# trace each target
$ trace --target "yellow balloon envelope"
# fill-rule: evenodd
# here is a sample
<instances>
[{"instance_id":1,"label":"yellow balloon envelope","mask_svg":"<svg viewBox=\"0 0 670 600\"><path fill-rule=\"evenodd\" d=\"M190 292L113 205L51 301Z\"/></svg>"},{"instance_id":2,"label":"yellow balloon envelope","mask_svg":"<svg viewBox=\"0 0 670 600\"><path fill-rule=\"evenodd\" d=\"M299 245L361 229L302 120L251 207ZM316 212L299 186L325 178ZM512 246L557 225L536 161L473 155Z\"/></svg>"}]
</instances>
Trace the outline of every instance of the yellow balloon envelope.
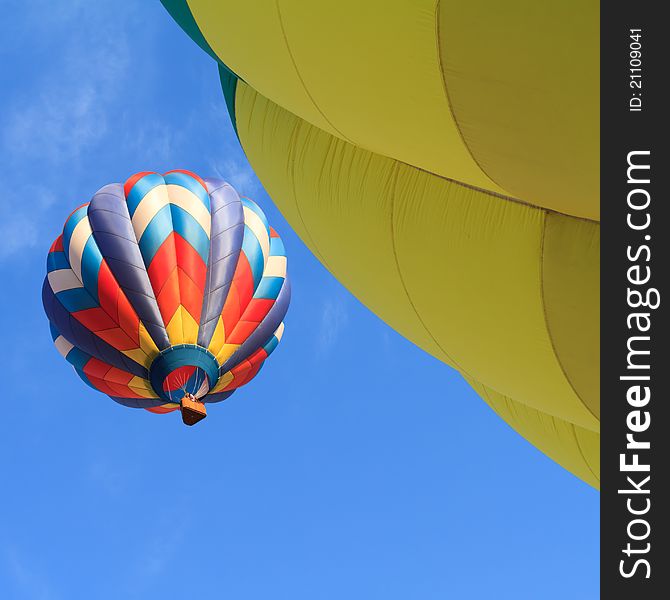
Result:
<instances>
[{"instance_id":1,"label":"yellow balloon envelope","mask_svg":"<svg viewBox=\"0 0 670 600\"><path fill-rule=\"evenodd\" d=\"M347 288L390 325L428 352L460 371L489 405L514 429L571 472L597 488L599 484L599 11L598 2L475 1L299 0L236 1L162 0L168 10L197 43L219 61L226 102L241 143L261 182L305 243Z\"/></svg>"}]
</instances>

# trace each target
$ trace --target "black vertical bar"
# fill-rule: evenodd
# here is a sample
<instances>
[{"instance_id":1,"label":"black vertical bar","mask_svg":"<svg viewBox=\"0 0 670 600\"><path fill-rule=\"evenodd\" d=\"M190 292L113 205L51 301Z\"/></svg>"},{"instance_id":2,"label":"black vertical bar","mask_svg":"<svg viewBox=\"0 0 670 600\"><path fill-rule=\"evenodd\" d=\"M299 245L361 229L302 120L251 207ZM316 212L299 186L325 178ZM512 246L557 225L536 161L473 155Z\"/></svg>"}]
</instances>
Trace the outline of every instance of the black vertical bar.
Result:
<instances>
[{"instance_id":1,"label":"black vertical bar","mask_svg":"<svg viewBox=\"0 0 670 600\"><path fill-rule=\"evenodd\" d=\"M670 405L668 386L670 371L668 312L668 276L670 269L670 222L668 218L669 194L665 180L670 170L667 141L670 70L667 66L670 36L661 13L662 2L601 2L601 200L602 224L601 319L601 422L602 426L601 561L602 598L670 599Z\"/></svg>"}]
</instances>

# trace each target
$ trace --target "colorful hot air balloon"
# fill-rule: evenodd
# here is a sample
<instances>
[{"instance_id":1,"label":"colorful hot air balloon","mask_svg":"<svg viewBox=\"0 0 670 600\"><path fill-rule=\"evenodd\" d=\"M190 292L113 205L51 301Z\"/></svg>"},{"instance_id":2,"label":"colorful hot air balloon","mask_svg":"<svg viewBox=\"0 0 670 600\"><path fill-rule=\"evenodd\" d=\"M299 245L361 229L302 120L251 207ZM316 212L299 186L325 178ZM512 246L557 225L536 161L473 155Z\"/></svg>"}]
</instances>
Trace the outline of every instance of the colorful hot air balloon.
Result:
<instances>
[{"instance_id":1,"label":"colorful hot air balloon","mask_svg":"<svg viewBox=\"0 0 670 600\"><path fill-rule=\"evenodd\" d=\"M549 456L595 487L599 482L599 6L594 0L555 2L475 0L391 2L384 0L279 0L252 2L233 0L162 0L167 9L193 40L218 61L226 102L242 146L259 178L293 227L324 265L366 305L413 342L460 371L503 419Z\"/></svg>"},{"instance_id":2,"label":"colorful hot air balloon","mask_svg":"<svg viewBox=\"0 0 670 600\"><path fill-rule=\"evenodd\" d=\"M49 251L43 291L43 302L56 347L87 384L124 405L163 414L181 407L184 422L191 425L206 414L204 403L221 402L256 375L281 338L290 297L290 286L286 274L286 257L282 241L269 224L261 209L222 180L201 178L187 171L172 171L163 175L143 171L131 177L123 184L110 184L100 189L89 202L73 212Z\"/></svg>"}]
</instances>

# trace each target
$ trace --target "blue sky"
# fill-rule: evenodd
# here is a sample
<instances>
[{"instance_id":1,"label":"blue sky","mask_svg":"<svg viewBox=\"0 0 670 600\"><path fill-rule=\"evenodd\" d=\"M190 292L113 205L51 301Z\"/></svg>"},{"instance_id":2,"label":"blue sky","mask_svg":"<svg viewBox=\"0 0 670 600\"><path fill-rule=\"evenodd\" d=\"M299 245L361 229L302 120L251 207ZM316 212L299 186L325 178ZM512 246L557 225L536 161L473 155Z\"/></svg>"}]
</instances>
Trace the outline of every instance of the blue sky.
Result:
<instances>
[{"instance_id":1,"label":"blue sky","mask_svg":"<svg viewBox=\"0 0 670 600\"><path fill-rule=\"evenodd\" d=\"M598 598L599 494L539 453L494 415L457 373L405 341L358 302L310 254L273 205L240 151L226 112L214 62L182 33L157 0L74 2L4 0L0 52L0 276L4 285L0 303L0 362L5 373L0 440L3 479L0 500L0 597L10 599L231 598L236 600L509 599ZM261 204L286 244L294 293L284 339L255 382L212 410L208 419L194 428L184 428L177 414L161 416L122 407L86 387L53 348L40 297L46 253L70 211L108 182L123 181L136 170L164 170L188 168L203 176L221 176Z\"/></svg>"}]
</instances>

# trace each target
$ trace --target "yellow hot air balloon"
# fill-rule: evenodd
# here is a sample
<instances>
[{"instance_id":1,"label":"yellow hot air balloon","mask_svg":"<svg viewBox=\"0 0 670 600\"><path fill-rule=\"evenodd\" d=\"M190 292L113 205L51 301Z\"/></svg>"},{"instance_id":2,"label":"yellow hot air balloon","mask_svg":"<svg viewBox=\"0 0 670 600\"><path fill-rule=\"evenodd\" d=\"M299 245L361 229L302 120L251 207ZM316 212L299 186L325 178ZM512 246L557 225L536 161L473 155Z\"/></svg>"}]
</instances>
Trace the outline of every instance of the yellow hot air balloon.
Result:
<instances>
[{"instance_id":1,"label":"yellow hot air balloon","mask_svg":"<svg viewBox=\"0 0 670 600\"><path fill-rule=\"evenodd\" d=\"M599 485L599 11L598 2L477 1L297 0L255 1L162 0L169 12L200 46L218 60L226 101L241 143L260 180L300 236L326 267L368 307L410 340L459 371L506 422L546 454L594 487Z\"/></svg>"}]
</instances>

